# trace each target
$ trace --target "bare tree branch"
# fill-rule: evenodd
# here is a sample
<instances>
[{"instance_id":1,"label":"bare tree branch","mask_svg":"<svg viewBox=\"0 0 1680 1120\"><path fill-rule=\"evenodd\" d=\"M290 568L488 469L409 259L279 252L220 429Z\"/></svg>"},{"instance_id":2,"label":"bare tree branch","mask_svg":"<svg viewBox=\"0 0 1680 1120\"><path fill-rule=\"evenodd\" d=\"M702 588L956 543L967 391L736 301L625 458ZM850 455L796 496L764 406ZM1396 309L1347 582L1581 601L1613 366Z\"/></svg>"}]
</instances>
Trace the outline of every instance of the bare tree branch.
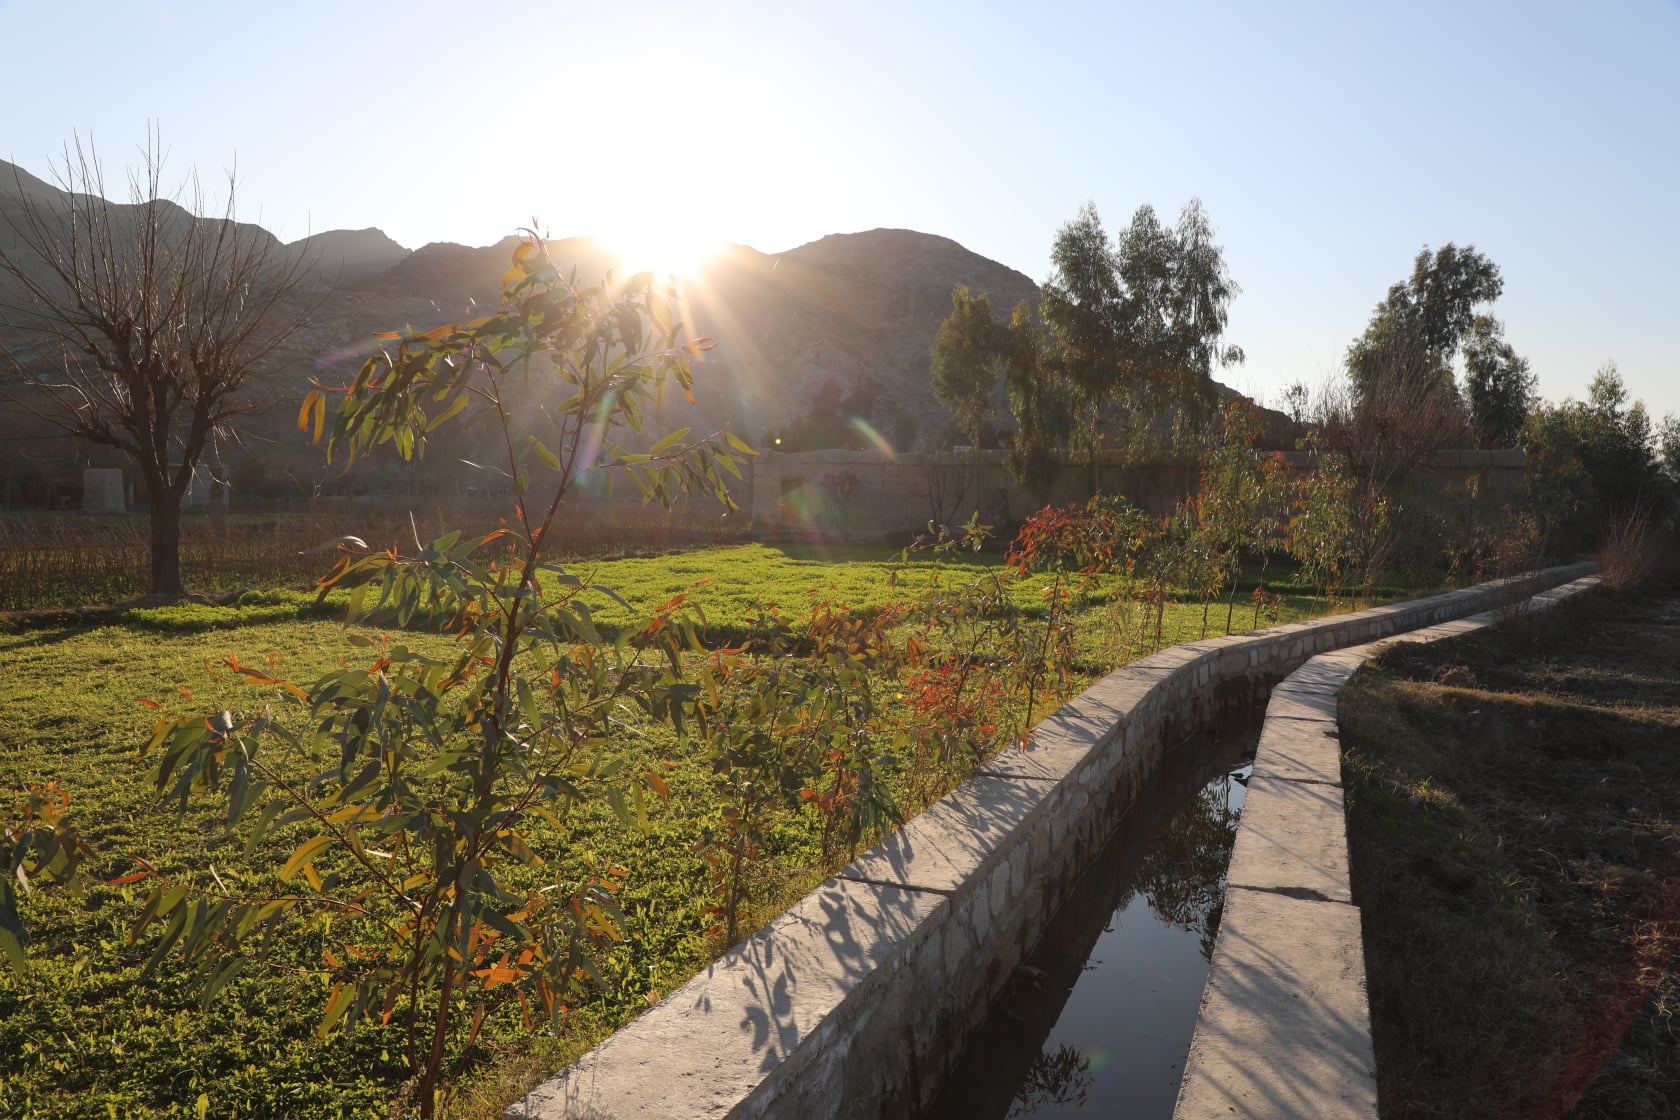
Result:
<instances>
[{"instance_id":1,"label":"bare tree branch","mask_svg":"<svg viewBox=\"0 0 1680 1120\"><path fill-rule=\"evenodd\" d=\"M163 186L164 154L154 131L142 153L142 165L129 173L129 204L109 201L98 155L78 138L64 148L62 164L52 169L59 194L29 189L15 172L17 196L0 214L11 239L0 238L0 321L27 341L0 353L0 395L59 433L119 450L132 459L144 482L151 510L153 592L180 593L178 536L180 505L208 446L238 418L264 403L248 391L255 379L283 367L282 348L306 323L313 308L298 302L307 262L279 252L280 243L264 229L236 221L236 174L228 172L225 196L212 200L194 175L168 195Z\"/></svg>"}]
</instances>

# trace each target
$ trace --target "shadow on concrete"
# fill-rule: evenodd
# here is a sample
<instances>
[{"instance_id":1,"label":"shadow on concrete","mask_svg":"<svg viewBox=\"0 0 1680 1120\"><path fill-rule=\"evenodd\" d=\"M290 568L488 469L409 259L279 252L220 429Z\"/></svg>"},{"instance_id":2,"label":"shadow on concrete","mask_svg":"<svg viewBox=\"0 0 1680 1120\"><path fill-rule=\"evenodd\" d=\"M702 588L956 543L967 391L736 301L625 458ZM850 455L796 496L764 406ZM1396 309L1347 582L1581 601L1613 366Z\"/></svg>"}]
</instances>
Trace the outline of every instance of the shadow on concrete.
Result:
<instances>
[{"instance_id":1,"label":"shadow on concrete","mask_svg":"<svg viewBox=\"0 0 1680 1120\"><path fill-rule=\"evenodd\" d=\"M1180 1113L1196 1116L1257 1116L1370 1117L1376 1114L1374 1069L1363 983L1359 914L1354 907L1339 902L1306 900L1233 886L1229 891L1214 969L1198 1028L1196 1063L1181 1092Z\"/></svg>"}]
</instances>

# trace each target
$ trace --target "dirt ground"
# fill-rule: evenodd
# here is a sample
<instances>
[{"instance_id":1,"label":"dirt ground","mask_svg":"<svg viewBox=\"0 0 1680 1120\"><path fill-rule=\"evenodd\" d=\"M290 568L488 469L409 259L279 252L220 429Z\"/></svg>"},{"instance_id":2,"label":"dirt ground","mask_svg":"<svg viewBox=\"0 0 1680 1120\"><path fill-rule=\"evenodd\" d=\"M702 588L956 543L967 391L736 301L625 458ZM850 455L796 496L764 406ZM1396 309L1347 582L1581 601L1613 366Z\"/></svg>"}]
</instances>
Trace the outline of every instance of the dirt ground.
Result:
<instances>
[{"instance_id":1,"label":"dirt ground","mask_svg":"<svg viewBox=\"0 0 1680 1120\"><path fill-rule=\"evenodd\" d=\"M1674 953L1680 930L1680 587L1623 598L1600 592L1541 621L1524 621L1456 643L1398 646L1344 691L1341 714L1355 898L1361 907L1383 1117L1680 1117L1680 969Z\"/></svg>"}]
</instances>

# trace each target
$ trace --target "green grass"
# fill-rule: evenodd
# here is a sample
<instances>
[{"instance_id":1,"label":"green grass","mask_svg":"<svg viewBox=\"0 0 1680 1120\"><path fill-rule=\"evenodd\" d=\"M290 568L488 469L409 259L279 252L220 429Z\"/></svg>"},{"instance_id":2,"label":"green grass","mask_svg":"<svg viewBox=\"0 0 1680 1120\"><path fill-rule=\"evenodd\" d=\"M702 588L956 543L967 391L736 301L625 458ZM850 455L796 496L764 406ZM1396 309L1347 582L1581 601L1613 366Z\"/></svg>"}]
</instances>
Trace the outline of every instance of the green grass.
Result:
<instances>
[{"instance_id":1,"label":"green grass","mask_svg":"<svg viewBox=\"0 0 1680 1120\"><path fill-rule=\"evenodd\" d=\"M154 935L130 946L126 937L148 887L138 884L114 888L94 885L80 896L46 891L25 901L25 921L34 934L31 975L21 980L0 972L0 1117L193 1115L199 1093L209 1093L213 1116L383 1116L405 1076L400 1030L363 1022L324 1042L313 1036L326 991L311 980L282 976L241 977L207 1011L167 965L151 978L139 975ZM328 622L289 622L224 633L157 636L119 628L45 631L0 641L5 683L0 694L0 785L10 789L53 778L72 790L74 817L100 856L91 869L95 883L132 871L131 855L144 856L166 876L205 878L210 868L237 889L276 886L277 863L298 838L278 835L247 860L207 811L180 818L152 809L149 766L135 757L152 715L133 698L162 696L160 685L184 684L200 699L237 704L244 690L210 680L205 670L229 653L259 665L272 649L288 651L282 669L305 681L349 654L342 626ZM612 989L578 1015L566 1048L575 1052L646 1004L649 993L670 990L705 962L708 949L699 901L706 897L704 866L688 852L714 810L706 771L689 765L670 774L674 804L645 835L621 828L602 805L588 805L569 819L569 837L539 827L532 843L559 870L577 874L617 866L629 870L622 896L629 934L622 949L601 962ZM513 1015L493 1021L488 1047L521 1050L530 1046ZM671 757L671 738L654 734L621 747L643 761ZM810 863L817 853L792 821L781 845L788 863ZM327 942L310 933L294 947L298 964L316 963ZM409 639L410 644L444 645L443 639Z\"/></svg>"},{"instance_id":2,"label":"green grass","mask_svg":"<svg viewBox=\"0 0 1680 1120\"><path fill-rule=\"evenodd\" d=\"M48 890L24 901L35 969L22 980L0 971L0 1117L189 1116L206 1094L211 1116L384 1116L406 1075L398 1027L361 1022L322 1042L313 1035L326 992L313 978L248 973L204 1008L170 968L141 977L156 931L131 946L126 939L147 887L97 885L132 870L131 856L145 857L167 875L221 877L252 890L270 884L297 836L276 835L248 859L205 810L178 817L155 809L148 764L135 755L153 717L135 698L163 698L180 686L193 691L196 703L250 704L250 692L210 676L229 652L248 665L284 655L278 671L299 682L369 653L351 648L339 620L301 618L314 596L283 590L250 593L228 607L197 604L121 612L102 625L35 626L0 636L0 789L57 779L72 792L74 817L97 852L91 887L79 896ZM533 844L567 875L624 867L625 943L601 961L609 989L571 1014L567 1033L558 1040L531 1037L510 1010L493 1018L477 1057L490 1067L487 1110L523 1089L530 1078L576 1054L695 972L719 946L708 934L706 867L692 848L715 824L717 806L709 766L676 750L672 736L652 730L614 746L641 763L669 762L672 803L645 834L625 829L601 805L588 805L568 818L566 836L539 829ZM645 559L619 559L578 567L641 611L693 590L715 639L739 634L754 601L775 602L796 618L814 597L870 609L930 587L983 579L1000 561L984 556L907 568L890 587L888 558L845 559L751 545ZM815 820L789 813L776 827L762 916L803 891L821 871ZM1137 637L1098 596L1079 606L1079 670L1068 689L1138 652ZM1201 605L1173 604L1165 629L1168 644L1201 636ZM288 950L299 965L318 961L325 941L302 933ZM632 614L598 596L602 623L623 626ZM1022 607L1038 608L1042 578L1015 588ZM1314 603L1297 594L1286 603L1284 621L1310 611ZM445 638L410 633L405 643L442 649ZM1209 612L1213 633L1223 633L1223 604ZM1237 629L1253 619L1239 596Z\"/></svg>"}]
</instances>

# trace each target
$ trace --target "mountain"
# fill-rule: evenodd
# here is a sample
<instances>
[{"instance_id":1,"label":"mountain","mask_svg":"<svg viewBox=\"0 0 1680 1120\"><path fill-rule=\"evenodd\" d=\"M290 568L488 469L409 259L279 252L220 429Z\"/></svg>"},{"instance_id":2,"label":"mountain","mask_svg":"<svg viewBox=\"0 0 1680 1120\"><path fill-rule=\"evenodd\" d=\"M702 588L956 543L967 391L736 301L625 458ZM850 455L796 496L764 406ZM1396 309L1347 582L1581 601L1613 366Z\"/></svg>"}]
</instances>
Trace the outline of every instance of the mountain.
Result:
<instances>
[{"instance_id":1,"label":"mountain","mask_svg":"<svg viewBox=\"0 0 1680 1120\"><path fill-rule=\"evenodd\" d=\"M973 253L950 239L906 230L881 230L831 236L775 255L730 245L683 282L682 311L690 331L716 339L718 346L697 363L697 414L670 417L685 426L727 428L758 442L809 413L818 399L851 401L865 420L899 446L929 445L943 434L947 420L929 385L929 349L939 325L950 311L950 292L956 282L988 295L1003 314L1020 300L1036 298L1036 285L1025 275ZM439 242L405 254L378 275L352 281L350 270L315 316L313 367L346 372L366 354L373 332L407 325L423 330L493 305L517 239L511 237L486 248ZM576 269L583 281L594 282L621 263L610 247L590 237L548 241L548 253L563 272Z\"/></svg>"},{"instance_id":2,"label":"mountain","mask_svg":"<svg viewBox=\"0 0 1680 1120\"><path fill-rule=\"evenodd\" d=\"M776 254L730 245L683 282L682 314L692 332L717 339L717 347L696 363L696 410L675 402L651 426L693 426L698 432L724 427L766 447L793 425L858 438L849 426L854 416L899 450L934 447L947 438L949 417L931 394L928 353L956 283L988 296L999 317L1038 293L1031 278L941 237L901 228L833 235ZM373 332L411 326L423 330L493 308L517 238L480 248L437 242L411 252L377 229L327 231L284 246L254 226L249 231L284 263L304 266L295 308L308 314L285 365L267 390L274 403L268 414L246 420L255 438L229 454L259 456L294 473L317 454L300 446L293 426L295 406L311 376L329 385L347 379L378 343ZM17 247L13 226L27 207L50 209L66 197L56 187L0 161L0 250ZM619 264L610 247L592 238L571 238L547 243L555 264L592 282ZM0 415L0 434L36 434L21 417ZM0 306L0 347L17 341ZM0 269L0 305L6 279Z\"/></svg>"},{"instance_id":3,"label":"mountain","mask_svg":"<svg viewBox=\"0 0 1680 1120\"><path fill-rule=\"evenodd\" d=\"M373 279L383 274L411 255L411 251L402 246L377 229L336 230L310 236L285 246L281 257L289 263L300 262L311 272L344 284L353 284Z\"/></svg>"},{"instance_id":4,"label":"mountain","mask_svg":"<svg viewBox=\"0 0 1680 1120\"><path fill-rule=\"evenodd\" d=\"M13 164L0 159L0 198L22 198L34 200L56 200L65 192Z\"/></svg>"},{"instance_id":5,"label":"mountain","mask_svg":"<svg viewBox=\"0 0 1680 1120\"><path fill-rule=\"evenodd\" d=\"M1036 298L1037 288L1027 276L969 251L950 239L904 230L881 229L862 233L839 234L772 256L737 246L705 265L687 292L694 328L719 340L705 370L724 390L750 438L760 438L808 413L820 396L864 404L865 417L896 446L930 445L943 434L948 415L933 397L929 379L929 351L938 326L950 312L950 292L960 282L1007 312L1018 300Z\"/></svg>"}]
</instances>

